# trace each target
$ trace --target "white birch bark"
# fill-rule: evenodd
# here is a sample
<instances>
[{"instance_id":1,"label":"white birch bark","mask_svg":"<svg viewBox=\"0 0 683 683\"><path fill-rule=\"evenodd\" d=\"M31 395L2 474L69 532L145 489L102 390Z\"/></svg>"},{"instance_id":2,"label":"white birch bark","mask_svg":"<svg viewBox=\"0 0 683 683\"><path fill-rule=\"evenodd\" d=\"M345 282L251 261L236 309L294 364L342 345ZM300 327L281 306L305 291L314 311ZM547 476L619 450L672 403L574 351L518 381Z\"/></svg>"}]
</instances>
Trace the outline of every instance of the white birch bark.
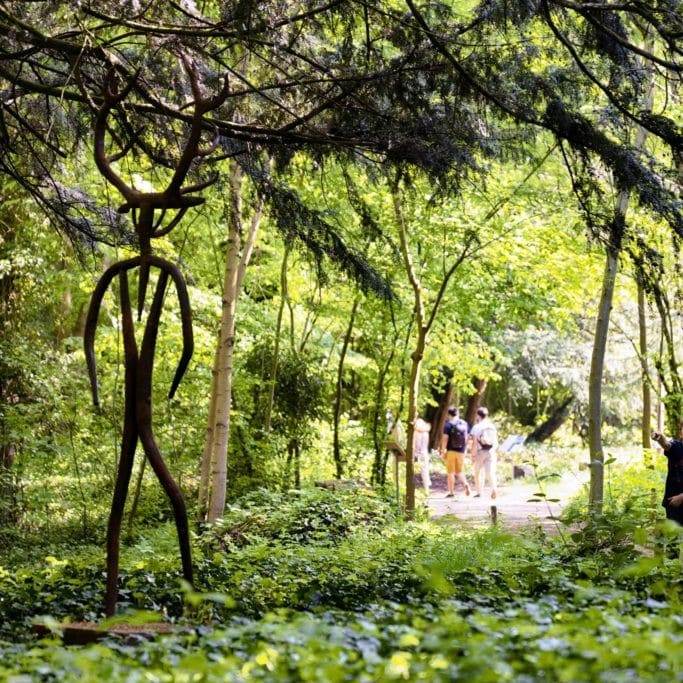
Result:
<instances>
[{"instance_id":1,"label":"white birch bark","mask_svg":"<svg viewBox=\"0 0 683 683\"><path fill-rule=\"evenodd\" d=\"M239 167L234 162L230 175L228 206L228 249L225 268L222 297L222 312L220 330L213 368L210 406L201 471L199 501L200 515L205 515L206 521L213 522L223 516L227 491L227 456L230 427L230 413L232 390L232 380L237 304L246 270L251 257L261 219L263 203L260 199L252 215L248 235L243 239L243 179Z\"/></svg>"}]
</instances>

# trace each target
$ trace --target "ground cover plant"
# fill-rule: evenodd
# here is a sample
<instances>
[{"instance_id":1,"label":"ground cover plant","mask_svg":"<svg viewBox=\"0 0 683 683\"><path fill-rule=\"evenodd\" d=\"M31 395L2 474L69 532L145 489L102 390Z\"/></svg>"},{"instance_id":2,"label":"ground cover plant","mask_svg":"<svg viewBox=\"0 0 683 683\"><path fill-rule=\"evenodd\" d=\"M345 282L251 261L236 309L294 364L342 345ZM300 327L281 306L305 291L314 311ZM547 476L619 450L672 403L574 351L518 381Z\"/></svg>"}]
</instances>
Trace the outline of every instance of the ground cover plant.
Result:
<instances>
[{"instance_id":1,"label":"ground cover plant","mask_svg":"<svg viewBox=\"0 0 683 683\"><path fill-rule=\"evenodd\" d=\"M662 463L642 459L652 428L683 434L680 309L681 165L681 0L641 3L508 2L392 3L178 3L44 0L0 3L4 48L0 53L0 681L42 680L673 680L679 678L679 528L661 524ZM486 404L501 435L525 438L524 461L501 456L501 470L529 464L547 503L554 494L542 488L575 465L563 445L556 463L548 444L570 440L590 472L590 490L566 512L565 526L548 538L541 529L468 528L425 520L421 490L414 496L413 430L418 415L431 422L430 445L438 449L446 409L454 401L471 423L478 407ZM112 573L121 477L139 429L147 435L131 476L117 592L122 621L161 621L173 631L150 640L130 634L79 648L63 646L63 625L74 620L102 623L105 534ZM169 510L166 492L177 481L195 524L193 587L180 581L174 510L188 579L190 562L178 496ZM375 490L316 491L313 482L367 481ZM399 435L405 426L405 465L387 453L387 435ZM137 323L128 313L126 275L116 287L109 277L131 269L130 294L138 303ZM92 406L94 358L90 353L95 329L100 405ZM179 295L163 297L169 275ZM173 479L163 477L155 443ZM183 384L174 394L180 352ZM435 452L435 482L444 466Z\"/></svg>"},{"instance_id":2,"label":"ground cover plant","mask_svg":"<svg viewBox=\"0 0 683 683\"><path fill-rule=\"evenodd\" d=\"M163 619L172 624L173 633L152 639L111 637L93 645L64 647L60 637L60 621L102 618L103 570L95 548L74 549L62 557L49 556L38 566L5 566L0 571L1 649L0 679L12 681L294 681L461 680L476 681L679 680L683 673L680 559L678 555L678 530L662 525L659 511L648 502L655 473L640 461L618 473L628 486L615 486L600 523L563 528L561 535L548 536L533 528L512 534L501 528L466 529L422 519L406 523L396 516L393 504L366 490L336 491L305 489L295 494L253 493L228 510L223 521L194 539L198 580L194 589L180 589L173 529L165 526L127 546L122 561L120 605L128 620ZM36 620L53 630L41 639L30 632Z\"/></svg>"}]
</instances>

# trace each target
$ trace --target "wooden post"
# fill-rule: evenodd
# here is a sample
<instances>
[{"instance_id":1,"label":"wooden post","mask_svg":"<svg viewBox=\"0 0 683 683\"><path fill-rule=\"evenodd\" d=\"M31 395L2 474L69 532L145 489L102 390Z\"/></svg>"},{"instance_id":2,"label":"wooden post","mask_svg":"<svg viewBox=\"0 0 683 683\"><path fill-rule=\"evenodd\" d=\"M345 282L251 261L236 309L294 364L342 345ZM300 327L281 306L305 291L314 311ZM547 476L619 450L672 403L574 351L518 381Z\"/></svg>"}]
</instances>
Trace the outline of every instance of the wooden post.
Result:
<instances>
[{"instance_id":1,"label":"wooden post","mask_svg":"<svg viewBox=\"0 0 683 683\"><path fill-rule=\"evenodd\" d=\"M404 449L400 444L393 440L386 440L384 443L384 447L389 451L390 451L394 458L394 475L397 505L400 509L401 505L400 500L399 477L399 462L406 462L406 454Z\"/></svg>"}]
</instances>

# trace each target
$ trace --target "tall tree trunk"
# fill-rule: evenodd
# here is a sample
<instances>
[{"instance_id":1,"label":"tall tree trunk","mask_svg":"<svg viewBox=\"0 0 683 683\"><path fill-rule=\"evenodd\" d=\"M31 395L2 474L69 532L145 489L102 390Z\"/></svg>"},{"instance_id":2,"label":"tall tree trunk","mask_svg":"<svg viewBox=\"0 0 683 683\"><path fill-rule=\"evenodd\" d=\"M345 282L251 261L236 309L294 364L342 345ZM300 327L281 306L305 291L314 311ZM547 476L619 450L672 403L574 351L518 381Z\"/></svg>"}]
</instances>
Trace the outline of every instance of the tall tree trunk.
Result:
<instances>
[{"instance_id":1,"label":"tall tree trunk","mask_svg":"<svg viewBox=\"0 0 683 683\"><path fill-rule=\"evenodd\" d=\"M15 523L17 518L16 496L17 495L14 466L16 454L16 444L5 416L8 407L21 401L15 377L16 371L9 359L0 355L0 528ZM14 205L16 198L7 179L0 179L0 244L3 248L2 254L4 258L17 248L16 242L19 229L18 221L23 217L16 212ZM17 335L14 317L17 311L16 304L18 293L17 279L11 268L0 272L0 341L11 345L13 331Z\"/></svg>"},{"instance_id":2,"label":"tall tree trunk","mask_svg":"<svg viewBox=\"0 0 683 683\"><path fill-rule=\"evenodd\" d=\"M286 448L287 454L285 466L285 481L289 482L292 475L294 480L293 485L293 489L300 489L301 484L300 449L298 438L294 437L289 440ZM286 486L290 486L288 482Z\"/></svg>"},{"instance_id":3,"label":"tall tree trunk","mask_svg":"<svg viewBox=\"0 0 683 683\"><path fill-rule=\"evenodd\" d=\"M663 433L665 424L665 412L662 399L664 387L661 372L658 372L657 378L658 378L657 392L658 402L657 400L656 421L657 427L656 431ZM660 333L658 353L658 359L664 358L663 356L665 345L664 331L663 327L660 327Z\"/></svg>"},{"instance_id":4,"label":"tall tree trunk","mask_svg":"<svg viewBox=\"0 0 683 683\"><path fill-rule=\"evenodd\" d=\"M294 444L295 452L295 489L301 489L301 450L299 440L295 438Z\"/></svg>"},{"instance_id":5,"label":"tall tree trunk","mask_svg":"<svg viewBox=\"0 0 683 683\"><path fill-rule=\"evenodd\" d=\"M653 298L660 317L661 333L661 339L658 366L658 374L664 395L663 399L665 416L665 428L676 437L681 437L683 433L683 381L678 360L678 349L675 336L675 323L671 314L671 306L666 291L657 285L653 290ZM662 359L666 356L666 364Z\"/></svg>"},{"instance_id":6,"label":"tall tree trunk","mask_svg":"<svg viewBox=\"0 0 683 683\"><path fill-rule=\"evenodd\" d=\"M340 353L338 366L334 406L333 409L333 454L336 471L336 478L340 480L343 476L344 466L340 443L340 418L342 410L343 386L343 374L346 355L354 325L359 300L356 298L353 303L348 325Z\"/></svg>"},{"instance_id":7,"label":"tall tree trunk","mask_svg":"<svg viewBox=\"0 0 683 683\"><path fill-rule=\"evenodd\" d=\"M651 437L652 403L650 379L650 374L648 363L647 324L645 291L639 278L637 283L638 309L639 337L639 354L641 361L642 403L641 426L641 440L643 448L646 449L651 447Z\"/></svg>"},{"instance_id":8,"label":"tall tree trunk","mask_svg":"<svg viewBox=\"0 0 683 683\"><path fill-rule=\"evenodd\" d=\"M288 288L287 277L288 261L291 248L287 243L285 247L282 261L280 278L281 282L281 296L276 325L275 333L274 346L268 382L269 390L265 412L264 427L266 435L271 431L272 419L272 413L274 404L275 390L277 379L277 372L279 357L284 310L287 304L288 296Z\"/></svg>"},{"instance_id":9,"label":"tall tree trunk","mask_svg":"<svg viewBox=\"0 0 683 683\"><path fill-rule=\"evenodd\" d=\"M406 516L409 520L413 517L415 508L415 495L413 445L415 426L415 421L418 417L417 412L420 382L420 373L427 341L428 329L425 325L418 325L418 334L415 343L415 348L411 357L412 362L409 383L408 408L408 417L406 459Z\"/></svg>"},{"instance_id":10,"label":"tall tree trunk","mask_svg":"<svg viewBox=\"0 0 683 683\"><path fill-rule=\"evenodd\" d=\"M619 244L607 246L604 274L595 332L589 379L588 422L588 435L590 462L590 479L589 502L592 513L602 513L604 494L604 454L602 450L602 385L604 370L604 363L612 302L618 267ZM615 220L619 217L622 222L628 202L628 193L623 192L619 195L615 216Z\"/></svg>"},{"instance_id":11,"label":"tall tree trunk","mask_svg":"<svg viewBox=\"0 0 683 683\"><path fill-rule=\"evenodd\" d=\"M14 463L16 452L14 444L10 443L5 443L6 437L0 437L0 530L5 526L14 525L18 520L17 489L14 477Z\"/></svg>"},{"instance_id":12,"label":"tall tree trunk","mask_svg":"<svg viewBox=\"0 0 683 683\"><path fill-rule=\"evenodd\" d=\"M651 424L653 415L652 408L651 378L648 359L649 357L647 327L647 305L644 288L641 279L637 277L638 320L639 326L639 355L641 360L642 402L641 433L642 447L646 449L651 447ZM654 74L650 69L649 78L649 84L645 92L643 100L643 109L648 112L652 112L654 84ZM635 141L636 148L643 148L647 135L644 129L638 128ZM645 33L643 36L645 49L649 51L653 46L653 39Z\"/></svg>"},{"instance_id":13,"label":"tall tree trunk","mask_svg":"<svg viewBox=\"0 0 683 683\"><path fill-rule=\"evenodd\" d=\"M451 278L457 269L469 254L469 246L465 245L459 255L443 275L438 291L433 301L429 315L426 315L423 288L414 266L408 243L408 231L404 216L397 182L392 185L392 196L394 212L400 236L400 247L405 269L414 294L414 318L417 337L414 343L414 349L411 355L411 367L408 391L409 396L408 405L405 488L406 492L405 515L407 519L413 518L415 509L415 492L413 450L413 439L418 403L421 368L429 333Z\"/></svg>"},{"instance_id":14,"label":"tall tree trunk","mask_svg":"<svg viewBox=\"0 0 683 683\"><path fill-rule=\"evenodd\" d=\"M421 284L416 274L408 244L408 233L403 214L398 188L394 187L392 191L395 217L399 228L400 246L405 268L414 293L414 314L416 319L417 337L415 348L411 357L411 368L409 382L406 457L406 469L405 488L406 492L405 509L406 518L410 519L414 516L415 504L414 464L413 459L413 444L415 421L417 414L417 404L419 393L420 372L428 330L425 324L425 319L423 295Z\"/></svg>"},{"instance_id":15,"label":"tall tree trunk","mask_svg":"<svg viewBox=\"0 0 683 683\"><path fill-rule=\"evenodd\" d=\"M570 407L573 402L575 397L572 395L564 400L561 404L554 409L553 414L541 424L536 427L526 438L526 443L536 442L541 443L547 439L562 426L569 416L570 411Z\"/></svg>"},{"instance_id":16,"label":"tall tree trunk","mask_svg":"<svg viewBox=\"0 0 683 683\"><path fill-rule=\"evenodd\" d=\"M604 500L604 454L602 448L602 386L604 362L612 301L618 267L618 260L621 249L626 216L629 200L629 190L622 190L618 196L612 223L611 238L606 250L605 272L596 326L589 381L589 406L588 435L591 479L590 477L589 504L592 513L601 514ZM642 108L650 112L652 108L653 77L650 73L650 80L645 90L641 94ZM638 149L642 149L648 132L639 126L635 132L634 146Z\"/></svg>"},{"instance_id":17,"label":"tall tree trunk","mask_svg":"<svg viewBox=\"0 0 683 683\"><path fill-rule=\"evenodd\" d=\"M233 161L229 179L229 194L227 208L228 246L222 296L222 312L219 338L214 360L211 394L200 480L199 503L199 514L204 516L207 521L212 522L223 516L227 490L227 457L230 423L236 309L245 273L251 257L262 215L263 200L259 199L254 207L248 234L243 243L243 177L238 165Z\"/></svg>"},{"instance_id":18,"label":"tall tree trunk","mask_svg":"<svg viewBox=\"0 0 683 683\"><path fill-rule=\"evenodd\" d=\"M211 482L211 475L213 460L213 444L216 421L216 409L217 401L218 379L221 351L220 336L214 354L212 370L212 380L208 415L204 447L200 471L200 478L198 498L197 518L199 522L208 521L209 517ZM224 281L226 274L224 272Z\"/></svg>"},{"instance_id":19,"label":"tall tree trunk","mask_svg":"<svg viewBox=\"0 0 683 683\"><path fill-rule=\"evenodd\" d=\"M386 390L386 379L395 355L398 334L396 334L390 347L390 351L383 365L379 369L372 420L373 430L373 439L375 454L371 476L371 485L383 485L386 480L387 453L382 444L386 435L385 414L384 410Z\"/></svg>"},{"instance_id":20,"label":"tall tree trunk","mask_svg":"<svg viewBox=\"0 0 683 683\"><path fill-rule=\"evenodd\" d=\"M472 381L474 392L469 398L465 414L465 418L469 425L473 425L476 421L476 417L477 411L481 404L482 399L488 383L486 379L476 378Z\"/></svg>"}]
</instances>

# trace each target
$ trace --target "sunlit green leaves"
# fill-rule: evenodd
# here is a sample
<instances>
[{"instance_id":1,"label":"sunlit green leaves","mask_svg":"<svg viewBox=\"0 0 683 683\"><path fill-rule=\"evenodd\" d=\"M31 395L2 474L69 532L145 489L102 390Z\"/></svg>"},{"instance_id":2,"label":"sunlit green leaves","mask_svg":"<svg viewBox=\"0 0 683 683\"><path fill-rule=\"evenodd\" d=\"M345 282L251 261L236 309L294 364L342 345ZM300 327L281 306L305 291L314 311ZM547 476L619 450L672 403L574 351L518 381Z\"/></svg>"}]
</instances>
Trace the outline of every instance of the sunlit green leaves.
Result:
<instances>
[{"instance_id":1,"label":"sunlit green leaves","mask_svg":"<svg viewBox=\"0 0 683 683\"><path fill-rule=\"evenodd\" d=\"M239 681L250 678L276 681L363 680L493 681L674 680L683 664L680 646L683 641L677 559L642 555L632 562L608 544L587 555L570 541L514 537L492 530L472 532L424 523L392 522L374 496L314 491L288 502L286 497L263 495L234 508L219 527L202 542L196 587L184 587L184 608L173 596L179 592L179 576L158 571L175 563L171 529L155 539L157 572L139 564L139 553L125 555L120 588L128 607L117 621L140 624L159 615L161 604L175 623L170 634L149 639L108 637L103 643L77 648L62 648L59 639L61 624L74 617L97 620L102 598L102 575L89 556L53 556L39 566L0 571L0 606L7 621L2 631L0 676L19 681L37 674L71 682L96 680ZM34 613L47 614L41 621L53 628L55 636L33 644L22 628ZM326 527L330 533L299 535L304 520ZM348 522L341 534L334 517ZM603 521L618 527L618 519Z\"/></svg>"}]
</instances>

